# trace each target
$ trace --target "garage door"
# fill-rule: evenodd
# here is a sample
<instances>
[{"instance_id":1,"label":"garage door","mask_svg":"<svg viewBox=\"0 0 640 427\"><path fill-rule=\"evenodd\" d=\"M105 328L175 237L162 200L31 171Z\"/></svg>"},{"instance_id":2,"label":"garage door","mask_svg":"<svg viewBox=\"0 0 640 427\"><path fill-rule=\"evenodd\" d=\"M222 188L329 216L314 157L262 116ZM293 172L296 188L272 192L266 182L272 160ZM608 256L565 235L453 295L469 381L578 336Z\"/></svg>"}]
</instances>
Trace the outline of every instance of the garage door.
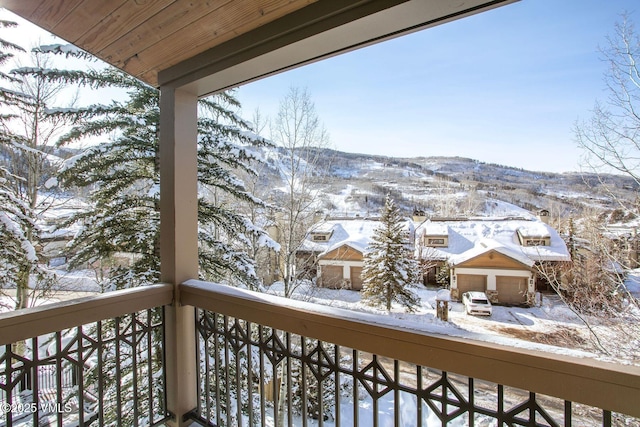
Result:
<instances>
[{"instance_id":1,"label":"garage door","mask_svg":"<svg viewBox=\"0 0 640 427\"><path fill-rule=\"evenodd\" d=\"M526 303L527 281L529 280L525 277L497 276L496 279L496 289L498 293L498 301L503 304L509 304L518 305Z\"/></svg>"},{"instance_id":2,"label":"garage door","mask_svg":"<svg viewBox=\"0 0 640 427\"><path fill-rule=\"evenodd\" d=\"M341 288L343 283L343 266L321 266L321 272L322 286L329 288Z\"/></svg>"},{"instance_id":3,"label":"garage door","mask_svg":"<svg viewBox=\"0 0 640 427\"><path fill-rule=\"evenodd\" d=\"M362 288L362 280L361 275L362 271L362 267L356 267L352 266L351 268L350 266L351 288L354 290L361 290Z\"/></svg>"},{"instance_id":4,"label":"garage door","mask_svg":"<svg viewBox=\"0 0 640 427\"><path fill-rule=\"evenodd\" d=\"M486 282L487 280L485 275L478 275L458 274L457 277L457 287L459 290L460 299L463 292L474 291L480 291L484 292L486 289Z\"/></svg>"}]
</instances>

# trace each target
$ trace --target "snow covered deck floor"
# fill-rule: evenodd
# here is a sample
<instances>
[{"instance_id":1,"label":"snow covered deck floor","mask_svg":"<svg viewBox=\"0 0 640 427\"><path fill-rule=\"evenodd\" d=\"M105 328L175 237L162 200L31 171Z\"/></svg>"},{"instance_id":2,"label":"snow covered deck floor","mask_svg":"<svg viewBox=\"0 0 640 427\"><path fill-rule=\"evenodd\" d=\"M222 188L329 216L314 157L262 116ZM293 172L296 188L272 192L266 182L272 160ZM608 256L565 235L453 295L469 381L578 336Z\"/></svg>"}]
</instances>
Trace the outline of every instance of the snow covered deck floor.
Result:
<instances>
[{"instance_id":1,"label":"snow covered deck floor","mask_svg":"<svg viewBox=\"0 0 640 427\"><path fill-rule=\"evenodd\" d=\"M640 368L614 364L402 329L385 323L385 317L322 306L190 280L178 287L181 305L195 307L195 348L185 352L196 356L195 390L173 390L194 395L193 409L183 421L168 412L166 402L168 378L172 375L164 331L172 320L164 313L174 299L174 289L167 284L116 292L0 315L0 426L75 425L188 425L189 421L202 425L301 425L397 426L465 425L640 425Z\"/></svg>"}]
</instances>

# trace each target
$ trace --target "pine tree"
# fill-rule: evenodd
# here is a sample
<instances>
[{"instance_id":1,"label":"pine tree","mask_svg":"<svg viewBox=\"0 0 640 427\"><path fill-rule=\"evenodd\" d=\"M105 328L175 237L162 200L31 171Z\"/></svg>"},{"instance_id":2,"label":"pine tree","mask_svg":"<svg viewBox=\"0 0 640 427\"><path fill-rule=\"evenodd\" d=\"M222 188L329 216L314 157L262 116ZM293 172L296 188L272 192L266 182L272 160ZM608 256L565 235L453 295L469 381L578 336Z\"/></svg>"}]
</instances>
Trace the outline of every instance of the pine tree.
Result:
<instances>
[{"instance_id":1,"label":"pine tree","mask_svg":"<svg viewBox=\"0 0 640 427\"><path fill-rule=\"evenodd\" d=\"M388 195L382 210L380 227L376 230L364 258L363 276L362 300L371 306L383 306L390 312L393 302L400 303L408 311L414 311L420 300L412 289L419 280L419 267L408 244L408 237L403 218L399 209Z\"/></svg>"},{"instance_id":2,"label":"pine tree","mask_svg":"<svg viewBox=\"0 0 640 427\"><path fill-rule=\"evenodd\" d=\"M60 176L62 185L91 188L90 207L71 220L84 226L70 245L75 254L70 263L72 268L87 265L111 265L106 289L118 289L156 282L159 278L159 94L157 90L114 68L82 70L32 70L31 74L42 75L51 80L95 89L118 88L127 92L128 98L123 101L113 101L108 105L94 105L73 109L51 109L48 113L55 117L64 117L74 121L75 126L59 140L60 144L101 138L103 142L93 145L67 162ZM252 235L265 236L264 232L233 210L232 203L219 203L205 196L207 188L227 198L258 204L263 203L245 190L235 171L254 173L249 164L256 160L248 147L267 143L249 132L249 125L232 111L240 105L230 92L199 101L198 175L201 191L199 198L199 255L201 278L254 285L257 280L252 261L242 249ZM67 46L54 45L40 48L44 51L87 59L86 53Z\"/></svg>"},{"instance_id":3,"label":"pine tree","mask_svg":"<svg viewBox=\"0 0 640 427\"><path fill-rule=\"evenodd\" d=\"M92 144L80 154L66 161L58 181L65 187L90 188L88 208L68 222L81 224L82 228L71 243L71 268L93 265L109 267L104 290L144 285L159 281L159 95L158 91L113 68L74 70L34 69L24 71L56 82L95 89L118 88L127 92L126 99L105 105L91 105L86 107L48 109L48 115L71 120L75 125L58 140L61 145L92 140ZM261 201L246 191L237 173L256 174L250 165L257 160L252 153L252 147L267 143L248 131L249 125L233 112L240 105L230 93L225 93L200 101L198 127L199 231L199 253L201 278L255 286L257 279L252 262L243 249L253 236L269 244L269 238L245 217L235 212L233 200L262 205ZM120 384L108 375L103 386L105 400L113 404L118 394L131 402L135 388L131 374L133 366L126 364L120 368L121 375ZM127 406L127 411L117 415L116 410L105 413L105 424L131 425L133 415L132 406ZM88 59L85 53L72 47L55 45L39 48L43 51ZM120 362L134 356L120 349ZM115 358L102 367L108 371L114 369ZM114 321L104 321L104 328L119 327ZM113 346L103 348L104 354L114 355ZM147 403L138 401L140 413L144 413ZM161 360L153 360L154 369L159 366Z\"/></svg>"},{"instance_id":4,"label":"pine tree","mask_svg":"<svg viewBox=\"0 0 640 427\"><path fill-rule=\"evenodd\" d=\"M15 117L7 113L8 109L17 102L18 95L9 89L4 87L4 83L13 83L16 79L0 70L0 78L3 84L0 88L0 104L1 116L0 139L3 156L3 161L0 165L0 238L3 243L0 247L0 288L14 287L19 279L19 273L27 260L27 253L32 249L23 232L23 227L29 225L27 207L10 192L9 181L11 175L4 165L5 154L14 148L12 142L14 136L10 129L10 121ZM25 51L21 47L0 38L0 66L5 65L14 55L9 51ZM15 23L7 21L0 21L0 28L7 28L16 27Z\"/></svg>"},{"instance_id":5,"label":"pine tree","mask_svg":"<svg viewBox=\"0 0 640 427\"><path fill-rule=\"evenodd\" d=\"M436 283L442 287L448 289L450 288L450 265L447 260L440 268L436 276Z\"/></svg>"}]
</instances>

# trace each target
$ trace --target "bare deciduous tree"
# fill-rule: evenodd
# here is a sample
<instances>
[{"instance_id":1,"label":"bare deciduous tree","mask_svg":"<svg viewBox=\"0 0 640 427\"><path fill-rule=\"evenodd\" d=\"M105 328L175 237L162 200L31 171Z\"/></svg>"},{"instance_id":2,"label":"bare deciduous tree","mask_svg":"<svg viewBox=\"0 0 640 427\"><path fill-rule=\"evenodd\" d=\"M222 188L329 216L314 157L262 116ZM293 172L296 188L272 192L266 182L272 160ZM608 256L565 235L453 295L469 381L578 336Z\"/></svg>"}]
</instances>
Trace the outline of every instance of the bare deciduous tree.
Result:
<instances>
[{"instance_id":1,"label":"bare deciduous tree","mask_svg":"<svg viewBox=\"0 0 640 427\"><path fill-rule=\"evenodd\" d=\"M583 323L592 339L595 348L602 353L631 360L638 358L637 340L640 335L640 309L637 299L632 296L624 285L625 275L615 243L604 237L599 215L593 213L582 217L576 227L580 229L580 237L576 236L572 220L567 240L573 262L564 264L544 263L536 264L537 272L554 290Z\"/></svg>"},{"instance_id":2,"label":"bare deciduous tree","mask_svg":"<svg viewBox=\"0 0 640 427\"><path fill-rule=\"evenodd\" d=\"M635 32L630 15L624 14L620 23L616 24L614 36L607 38L607 45L600 50L607 65L605 80L608 97L603 101L596 102L590 119L576 124L575 131L577 143L584 150L583 161L585 168L599 176L599 184L622 209L635 215L639 213L638 200L623 200L607 182L605 174L614 173L630 177L640 187L640 67L637 62L640 58L640 38ZM584 239L583 243L575 242L579 249L573 249L573 267L566 278L564 295L572 298L572 305L584 315L597 315L597 320L589 327L593 333L597 330L596 324L608 323L615 326L618 333L613 336L600 336L600 342L605 351L616 354L630 352L631 357L637 357L637 350L629 350L625 344L636 340L640 333L638 329L639 301L627 291L624 268L627 264L618 238L605 230L602 218L584 218L576 227L579 238Z\"/></svg>"},{"instance_id":3,"label":"bare deciduous tree","mask_svg":"<svg viewBox=\"0 0 640 427\"><path fill-rule=\"evenodd\" d=\"M433 182L433 187L437 189L437 197L433 202L436 215L443 217L454 217L459 215L459 210L457 205L458 201L457 195L459 191L459 184L439 178Z\"/></svg>"},{"instance_id":4,"label":"bare deciduous tree","mask_svg":"<svg viewBox=\"0 0 640 427\"><path fill-rule=\"evenodd\" d=\"M608 94L607 100L596 102L591 119L578 123L575 127L575 134L579 146L584 149L583 163L589 170L599 174L611 172L618 173L631 177L640 187L640 67L637 61L640 60L640 38L635 32L629 15L623 15L623 21L615 26L615 36L607 38L608 46L600 50L608 66L605 78Z\"/></svg>"},{"instance_id":5,"label":"bare deciduous tree","mask_svg":"<svg viewBox=\"0 0 640 427\"><path fill-rule=\"evenodd\" d=\"M273 282L275 273L274 260L278 251L271 245L266 245L263 236L251 235L248 239L246 250L250 258L254 261L261 285L265 283L269 284ZM240 175L248 191L264 200L271 199L273 189L268 184L274 181L271 176L274 172L266 162L253 162L251 166L256 172L252 174L244 173ZM266 201L267 206L239 201L237 205L237 210L243 213L253 224L270 232L273 227L273 222L269 220L268 212L274 211L275 206ZM253 113L251 120L251 129L256 135L263 137L268 126L268 121L257 108ZM254 290L259 290L257 286Z\"/></svg>"},{"instance_id":6,"label":"bare deciduous tree","mask_svg":"<svg viewBox=\"0 0 640 427\"><path fill-rule=\"evenodd\" d=\"M278 242L282 245L279 254L279 267L284 286L285 297L290 297L304 273L308 263L312 261L299 259L298 254L307 232L313 223L315 213L319 206L319 189L329 163L323 156L325 152L319 149L327 148L329 141L328 133L320 122L310 95L306 90L291 87L280 103L279 111L271 129L271 139L281 150L282 178L285 182L284 197L281 205L282 209L277 212L275 222L279 230Z\"/></svg>"}]
</instances>

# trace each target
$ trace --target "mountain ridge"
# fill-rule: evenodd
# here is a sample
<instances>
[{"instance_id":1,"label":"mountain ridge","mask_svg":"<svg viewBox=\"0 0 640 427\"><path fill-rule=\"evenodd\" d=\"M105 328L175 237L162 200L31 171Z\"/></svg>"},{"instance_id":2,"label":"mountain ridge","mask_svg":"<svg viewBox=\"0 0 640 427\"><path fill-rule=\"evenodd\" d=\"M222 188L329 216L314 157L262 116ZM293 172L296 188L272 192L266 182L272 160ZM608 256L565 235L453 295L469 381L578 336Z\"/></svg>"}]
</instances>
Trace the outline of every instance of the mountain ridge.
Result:
<instances>
[{"instance_id":1,"label":"mountain ridge","mask_svg":"<svg viewBox=\"0 0 640 427\"><path fill-rule=\"evenodd\" d=\"M638 195L640 188L633 179L620 175L577 172L556 172L532 171L521 168L485 162L461 156L438 156L398 157L345 152L332 149L310 148L321 160L314 166L319 177L314 185L323 196L319 208L329 214L360 214L375 213L381 207L384 196L389 193L406 212L415 209L423 210L432 215L442 216L479 214L475 210L480 209L480 214L485 214L492 200L507 202L533 212L542 209L556 212L557 216L579 215L586 210L593 209L604 212L618 209L618 200L633 201ZM271 189L278 189L279 184L271 181L266 184ZM278 164L272 158L271 167L275 175Z\"/></svg>"}]
</instances>

